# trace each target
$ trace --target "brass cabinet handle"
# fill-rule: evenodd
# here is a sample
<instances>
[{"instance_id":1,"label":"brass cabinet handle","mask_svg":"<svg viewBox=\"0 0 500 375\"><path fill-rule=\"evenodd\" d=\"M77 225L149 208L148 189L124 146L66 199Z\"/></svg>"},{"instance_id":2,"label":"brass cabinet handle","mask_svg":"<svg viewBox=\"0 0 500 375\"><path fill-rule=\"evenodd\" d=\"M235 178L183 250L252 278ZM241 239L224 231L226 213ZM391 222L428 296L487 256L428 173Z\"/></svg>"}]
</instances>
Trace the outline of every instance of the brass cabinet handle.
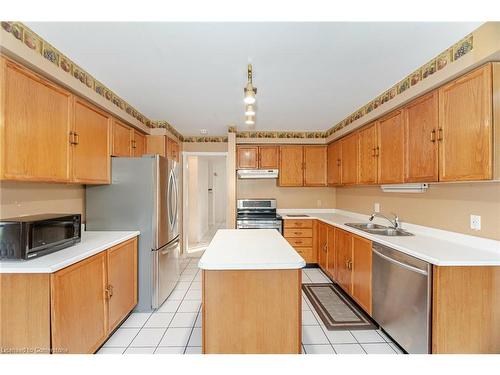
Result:
<instances>
[{"instance_id":1,"label":"brass cabinet handle","mask_svg":"<svg viewBox=\"0 0 500 375\"><path fill-rule=\"evenodd\" d=\"M303 242L301 241L295 241L295 243L300 244Z\"/></svg>"},{"instance_id":2,"label":"brass cabinet handle","mask_svg":"<svg viewBox=\"0 0 500 375\"><path fill-rule=\"evenodd\" d=\"M374 149L376 150L375 155L377 158L379 155L379 147L378 146Z\"/></svg>"},{"instance_id":3,"label":"brass cabinet handle","mask_svg":"<svg viewBox=\"0 0 500 375\"><path fill-rule=\"evenodd\" d=\"M303 233L302 232L294 232L295 235L299 235Z\"/></svg>"},{"instance_id":4,"label":"brass cabinet handle","mask_svg":"<svg viewBox=\"0 0 500 375\"><path fill-rule=\"evenodd\" d=\"M441 141L443 140L443 130L442 128L438 128L438 139L436 140Z\"/></svg>"},{"instance_id":5,"label":"brass cabinet handle","mask_svg":"<svg viewBox=\"0 0 500 375\"><path fill-rule=\"evenodd\" d=\"M327 249L327 245L326 243L323 247L323 249L326 253Z\"/></svg>"},{"instance_id":6,"label":"brass cabinet handle","mask_svg":"<svg viewBox=\"0 0 500 375\"><path fill-rule=\"evenodd\" d=\"M74 132L74 144L77 145L79 144L79 136L77 132Z\"/></svg>"},{"instance_id":7,"label":"brass cabinet handle","mask_svg":"<svg viewBox=\"0 0 500 375\"><path fill-rule=\"evenodd\" d=\"M431 140L431 142L435 142L436 140L436 131L434 128L431 132L430 142Z\"/></svg>"},{"instance_id":8,"label":"brass cabinet handle","mask_svg":"<svg viewBox=\"0 0 500 375\"><path fill-rule=\"evenodd\" d=\"M372 156L375 157L376 155L376 148L374 148L376 147L372 148Z\"/></svg>"},{"instance_id":9,"label":"brass cabinet handle","mask_svg":"<svg viewBox=\"0 0 500 375\"><path fill-rule=\"evenodd\" d=\"M135 140L131 140L131 146L134 150L136 147L136 141Z\"/></svg>"},{"instance_id":10,"label":"brass cabinet handle","mask_svg":"<svg viewBox=\"0 0 500 375\"><path fill-rule=\"evenodd\" d=\"M337 166L341 166L341 159L337 159Z\"/></svg>"},{"instance_id":11,"label":"brass cabinet handle","mask_svg":"<svg viewBox=\"0 0 500 375\"><path fill-rule=\"evenodd\" d=\"M75 145L76 143L75 139L75 135L76 133L72 131L69 132L70 137L69 142L71 145Z\"/></svg>"}]
</instances>

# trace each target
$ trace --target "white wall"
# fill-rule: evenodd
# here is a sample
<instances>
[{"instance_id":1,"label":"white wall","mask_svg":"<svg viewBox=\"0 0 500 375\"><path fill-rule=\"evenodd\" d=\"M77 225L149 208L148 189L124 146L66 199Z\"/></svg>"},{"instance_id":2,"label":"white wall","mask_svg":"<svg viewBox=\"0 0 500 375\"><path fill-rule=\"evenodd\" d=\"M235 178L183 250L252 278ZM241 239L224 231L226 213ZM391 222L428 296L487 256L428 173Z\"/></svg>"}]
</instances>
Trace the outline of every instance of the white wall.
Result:
<instances>
[{"instance_id":1,"label":"white wall","mask_svg":"<svg viewBox=\"0 0 500 375\"><path fill-rule=\"evenodd\" d=\"M227 186L226 173L226 159L223 157L212 160L213 172L213 190L215 213L214 218L216 223L225 223L226 219Z\"/></svg>"},{"instance_id":2,"label":"white wall","mask_svg":"<svg viewBox=\"0 0 500 375\"><path fill-rule=\"evenodd\" d=\"M190 243L199 241L199 237L197 220L198 214L198 187L197 189L198 181L198 158L195 156L188 156L188 171L187 175L188 181L188 219L189 217L188 226L188 238Z\"/></svg>"},{"instance_id":3,"label":"white wall","mask_svg":"<svg viewBox=\"0 0 500 375\"><path fill-rule=\"evenodd\" d=\"M198 217L196 218L198 226L198 234L200 239L205 235L208 230L208 160L203 157L198 157L198 184L197 188L198 200Z\"/></svg>"}]
</instances>

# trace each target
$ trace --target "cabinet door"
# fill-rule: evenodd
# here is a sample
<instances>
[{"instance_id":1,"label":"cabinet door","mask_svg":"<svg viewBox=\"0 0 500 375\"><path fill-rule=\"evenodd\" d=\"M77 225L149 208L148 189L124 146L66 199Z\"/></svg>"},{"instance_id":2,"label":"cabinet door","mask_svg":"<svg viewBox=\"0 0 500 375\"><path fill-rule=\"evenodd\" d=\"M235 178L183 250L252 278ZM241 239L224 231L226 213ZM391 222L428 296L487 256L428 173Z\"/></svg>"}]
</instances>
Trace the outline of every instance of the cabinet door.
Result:
<instances>
[{"instance_id":1,"label":"cabinet door","mask_svg":"<svg viewBox=\"0 0 500 375\"><path fill-rule=\"evenodd\" d=\"M108 332L107 317L107 305L105 299L106 277L106 252L102 252L85 260L51 274L51 325L52 347L72 353L92 353L100 346L107 336Z\"/></svg>"},{"instance_id":2,"label":"cabinet door","mask_svg":"<svg viewBox=\"0 0 500 375\"><path fill-rule=\"evenodd\" d=\"M237 169L258 169L258 153L259 149L258 146L237 146Z\"/></svg>"},{"instance_id":3,"label":"cabinet door","mask_svg":"<svg viewBox=\"0 0 500 375\"><path fill-rule=\"evenodd\" d=\"M179 148L178 143L174 140L168 137L167 138L167 158L179 162L180 155L179 154Z\"/></svg>"},{"instance_id":4,"label":"cabinet door","mask_svg":"<svg viewBox=\"0 0 500 375\"><path fill-rule=\"evenodd\" d=\"M166 141L166 137L162 135L147 135L146 138L146 153L149 154L157 154L161 156L166 157L166 148L167 150Z\"/></svg>"},{"instance_id":5,"label":"cabinet door","mask_svg":"<svg viewBox=\"0 0 500 375\"><path fill-rule=\"evenodd\" d=\"M328 236L327 238L328 230L328 225L322 222L318 222L318 262L320 267L325 271L327 271L328 245Z\"/></svg>"},{"instance_id":6,"label":"cabinet door","mask_svg":"<svg viewBox=\"0 0 500 375\"><path fill-rule=\"evenodd\" d=\"M352 294L352 271L351 273L352 265L352 235L345 231L335 228L335 240L337 255L337 282L347 293Z\"/></svg>"},{"instance_id":7,"label":"cabinet door","mask_svg":"<svg viewBox=\"0 0 500 375\"><path fill-rule=\"evenodd\" d=\"M327 228L327 273L335 280L337 279L336 272L336 254L335 231L335 227L328 225Z\"/></svg>"},{"instance_id":8,"label":"cabinet door","mask_svg":"<svg viewBox=\"0 0 500 375\"><path fill-rule=\"evenodd\" d=\"M279 186L303 186L303 146L280 146L280 157L279 164L280 162L279 175Z\"/></svg>"},{"instance_id":9,"label":"cabinet door","mask_svg":"<svg viewBox=\"0 0 500 375\"><path fill-rule=\"evenodd\" d=\"M132 154L132 156L137 157L139 157L145 154L146 150L146 136L143 134L134 130L133 133Z\"/></svg>"},{"instance_id":10,"label":"cabinet door","mask_svg":"<svg viewBox=\"0 0 500 375\"><path fill-rule=\"evenodd\" d=\"M259 169L278 169L279 150L278 146L259 146Z\"/></svg>"},{"instance_id":11,"label":"cabinet door","mask_svg":"<svg viewBox=\"0 0 500 375\"><path fill-rule=\"evenodd\" d=\"M137 302L137 238L118 245L108 250L107 251L108 281L109 317L109 331L112 331L133 308Z\"/></svg>"},{"instance_id":12,"label":"cabinet door","mask_svg":"<svg viewBox=\"0 0 500 375\"><path fill-rule=\"evenodd\" d=\"M359 178L358 182L361 184L372 184L377 182L377 128L376 123L363 128L359 133Z\"/></svg>"},{"instance_id":13,"label":"cabinet door","mask_svg":"<svg viewBox=\"0 0 500 375\"><path fill-rule=\"evenodd\" d=\"M492 74L491 63L442 87L439 91L439 127L438 131L439 151L439 181L458 181L492 179Z\"/></svg>"},{"instance_id":14,"label":"cabinet door","mask_svg":"<svg viewBox=\"0 0 500 375\"><path fill-rule=\"evenodd\" d=\"M356 184L358 180L358 136L357 132L347 136L341 140L342 153L341 184Z\"/></svg>"},{"instance_id":15,"label":"cabinet door","mask_svg":"<svg viewBox=\"0 0 500 375\"><path fill-rule=\"evenodd\" d=\"M327 186L327 146L303 146L304 160L304 186Z\"/></svg>"},{"instance_id":16,"label":"cabinet door","mask_svg":"<svg viewBox=\"0 0 500 375\"><path fill-rule=\"evenodd\" d=\"M336 186L341 184L341 176L342 154L342 142L340 141L329 143L327 153L327 182L329 186Z\"/></svg>"},{"instance_id":17,"label":"cabinet door","mask_svg":"<svg viewBox=\"0 0 500 375\"><path fill-rule=\"evenodd\" d=\"M363 308L367 312L371 315L372 305L372 245L371 241L355 235L352 235L353 252L352 267L352 296Z\"/></svg>"},{"instance_id":18,"label":"cabinet door","mask_svg":"<svg viewBox=\"0 0 500 375\"><path fill-rule=\"evenodd\" d=\"M403 183L404 181L404 119L402 110L397 110L378 122L378 146L376 154L378 158L378 184L388 183L387 184Z\"/></svg>"},{"instance_id":19,"label":"cabinet door","mask_svg":"<svg viewBox=\"0 0 500 375\"><path fill-rule=\"evenodd\" d=\"M0 128L0 139L2 147L1 179L38 181L67 182L70 178L70 151L69 134L71 130L72 97L70 93L58 87L17 65L5 59L0 59L0 78L3 101L1 110L4 124Z\"/></svg>"},{"instance_id":20,"label":"cabinet door","mask_svg":"<svg viewBox=\"0 0 500 375\"><path fill-rule=\"evenodd\" d=\"M74 103L74 117L72 141L72 181L89 184L106 183L110 182L110 119L109 115L83 100L75 96Z\"/></svg>"},{"instance_id":21,"label":"cabinet door","mask_svg":"<svg viewBox=\"0 0 500 375\"><path fill-rule=\"evenodd\" d=\"M132 156L132 146L133 130L128 126L114 119L113 125L112 146L112 156L121 157L119 156L126 157Z\"/></svg>"},{"instance_id":22,"label":"cabinet door","mask_svg":"<svg viewBox=\"0 0 500 375\"><path fill-rule=\"evenodd\" d=\"M438 180L438 145L437 140L438 118L438 92L433 90L430 94L418 99L404 108L405 118L405 155L406 159L405 168L405 182L432 182Z\"/></svg>"}]
</instances>

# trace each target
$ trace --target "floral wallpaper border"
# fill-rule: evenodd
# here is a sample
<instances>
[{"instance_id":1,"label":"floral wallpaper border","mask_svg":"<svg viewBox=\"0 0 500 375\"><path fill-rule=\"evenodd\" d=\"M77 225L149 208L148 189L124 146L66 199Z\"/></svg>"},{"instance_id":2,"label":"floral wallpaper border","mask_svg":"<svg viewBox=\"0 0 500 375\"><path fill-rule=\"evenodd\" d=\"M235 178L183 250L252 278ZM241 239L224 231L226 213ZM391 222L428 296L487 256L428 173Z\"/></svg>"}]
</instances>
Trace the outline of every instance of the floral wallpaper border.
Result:
<instances>
[{"instance_id":1,"label":"floral wallpaper border","mask_svg":"<svg viewBox=\"0 0 500 375\"><path fill-rule=\"evenodd\" d=\"M228 128L228 133L236 133L237 138L280 138L311 139L326 138L366 115L383 104L393 99L408 89L416 85L438 71L443 69L447 66L473 50L473 35L469 34L465 37L416 70L374 99L341 121L325 131L300 132L278 131L238 131L234 125ZM149 119L134 108L108 88L31 30L20 22L6 21L1 21L1 28L31 49L35 51L70 75L108 100L143 124L151 128L165 128L183 142L227 142L227 136L213 136L203 137L189 136L185 137L166 121Z\"/></svg>"},{"instance_id":2,"label":"floral wallpaper border","mask_svg":"<svg viewBox=\"0 0 500 375\"><path fill-rule=\"evenodd\" d=\"M35 51L83 84L94 91L143 124L151 128L165 128L181 140L183 136L171 125L165 121L154 121L148 118L137 110L99 81L38 35L21 22L7 21L0 21L1 28L29 48Z\"/></svg>"}]
</instances>

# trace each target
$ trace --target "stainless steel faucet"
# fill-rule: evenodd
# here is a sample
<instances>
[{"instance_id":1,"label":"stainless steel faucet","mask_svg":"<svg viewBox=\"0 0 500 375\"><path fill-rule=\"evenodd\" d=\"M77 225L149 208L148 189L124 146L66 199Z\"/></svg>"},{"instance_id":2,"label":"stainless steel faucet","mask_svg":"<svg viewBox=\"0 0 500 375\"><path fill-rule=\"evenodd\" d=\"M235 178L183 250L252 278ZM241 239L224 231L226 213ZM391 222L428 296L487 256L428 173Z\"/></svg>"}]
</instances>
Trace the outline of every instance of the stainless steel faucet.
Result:
<instances>
[{"instance_id":1,"label":"stainless steel faucet","mask_svg":"<svg viewBox=\"0 0 500 375\"><path fill-rule=\"evenodd\" d=\"M376 217L380 217L385 219L390 222L393 228L395 229L399 229L400 227L400 223L398 215L394 213L390 213L394 216L394 219L392 220L386 216L382 214L375 212L370 216L369 220L372 221Z\"/></svg>"}]
</instances>

